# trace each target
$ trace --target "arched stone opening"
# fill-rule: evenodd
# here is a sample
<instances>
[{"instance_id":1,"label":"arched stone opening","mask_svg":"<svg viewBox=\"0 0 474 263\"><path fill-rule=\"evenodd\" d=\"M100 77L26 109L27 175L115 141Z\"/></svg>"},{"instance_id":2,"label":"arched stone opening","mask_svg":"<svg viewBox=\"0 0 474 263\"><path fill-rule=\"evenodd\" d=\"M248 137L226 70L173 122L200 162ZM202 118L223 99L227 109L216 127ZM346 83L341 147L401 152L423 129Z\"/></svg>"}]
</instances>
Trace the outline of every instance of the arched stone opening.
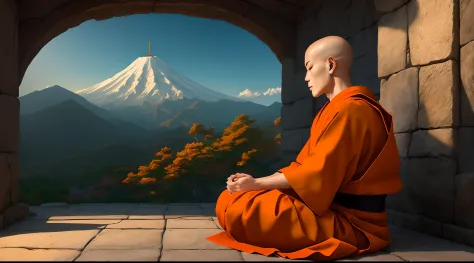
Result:
<instances>
[{"instance_id":1,"label":"arched stone opening","mask_svg":"<svg viewBox=\"0 0 474 263\"><path fill-rule=\"evenodd\" d=\"M4 60L1 69L0 77L7 80L5 84L0 87L0 122L4 123L5 128L0 137L0 179L4 182L0 188L0 213L2 220L0 226L6 226L24 217L28 210L26 206L18 204L19 200L19 181L20 175L18 155L19 143L19 85L30 63L42 48L52 39L69 29L79 25L88 20L103 20L114 17L136 14L157 13L179 14L225 21L248 31L265 43L272 50L279 60L292 56L295 44L295 27L299 12L306 7L305 1L273 1L273 3L263 3L256 1L222 1L206 0L202 1L150 0L128 1L102 0L83 1L55 0L39 2L7 0L0 3L0 14L5 23L0 27L0 31L9 41L0 44Z\"/></svg>"},{"instance_id":2,"label":"arched stone opening","mask_svg":"<svg viewBox=\"0 0 474 263\"><path fill-rule=\"evenodd\" d=\"M6 41L0 42L0 80L0 216L0 227L26 216L27 208L18 204L18 181L20 174L18 162L18 128L19 112L18 89L19 83L30 61L47 42L62 32L89 19L105 19L115 16L140 13L178 13L224 20L252 32L270 47L282 63L282 145L287 161L293 160L309 136L309 126L325 100L311 98L304 79L304 51L311 42L328 35L337 35L347 38L354 48L355 58L352 75L354 84L369 86L380 97L381 103L394 115L395 131L402 165L401 174L404 184L403 192L390 197L387 203L389 219L391 223L457 241L474 245L474 215L473 211L474 167L470 150L474 148L474 80L473 73L474 57L473 2L466 0L365 0L309 1L301 0L269 1L265 4L261 1L167 0L145 1L92 0L88 1L56 0L44 1L9 0L0 2L0 32Z\"/></svg>"},{"instance_id":3,"label":"arched stone opening","mask_svg":"<svg viewBox=\"0 0 474 263\"><path fill-rule=\"evenodd\" d=\"M129 1L99 0L101 1L49 1L42 3L34 3L27 1L19 1L18 6L19 11L18 18L18 31L19 51L18 58L20 65L19 79L21 79L31 61L41 49L45 45L52 39L70 28L74 27L88 20L104 20L110 18L134 14L159 13L180 14L226 21L244 29L253 34L268 46L275 54L280 59L288 55L291 51L294 40L293 33L294 22L297 12L302 6L294 4L275 1L275 5L260 5L250 1L213 1L209 0L203 1L155 1L151 0Z\"/></svg>"}]
</instances>

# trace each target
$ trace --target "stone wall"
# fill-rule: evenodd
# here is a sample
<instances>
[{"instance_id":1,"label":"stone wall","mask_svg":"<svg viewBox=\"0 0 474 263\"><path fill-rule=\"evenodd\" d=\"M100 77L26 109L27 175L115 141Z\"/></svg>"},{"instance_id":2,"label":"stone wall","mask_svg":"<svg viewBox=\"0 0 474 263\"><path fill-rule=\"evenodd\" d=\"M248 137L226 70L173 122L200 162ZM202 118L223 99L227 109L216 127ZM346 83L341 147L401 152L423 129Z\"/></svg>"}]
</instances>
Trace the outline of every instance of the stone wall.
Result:
<instances>
[{"instance_id":1,"label":"stone wall","mask_svg":"<svg viewBox=\"0 0 474 263\"><path fill-rule=\"evenodd\" d=\"M18 77L18 59L17 22L16 1L11 0L0 1L0 32L2 40L0 43L0 57L2 60L0 64L0 169L0 229L12 223L25 217L28 212L27 206L18 204L19 198L19 178L20 174L19 167L18 149L19 141L19 111L18 88L19 84Z\"/></svg>"},{"instance_id":2,"label":"stone wall","mask_svg":"<svg viewBox=\"0 0 474 263\"><path fill-rule=\"evenodd\" d=\"M378 75L381 80L381 103L394 117L394 127L402 165L401 173L404 189L398 194L390 196L387 200L389 211L389 220L394 224L474 246L474 158L470 152L474 147L474 41L474 1L466 0L429 0L393 1L389 4L380 0L375 0L377 10L383 14L378 24Z\"/></svg>"},{"instance_id":3,"label":"stone wall","mask_svg":"<svg viewBox=\"0 0 474 263\"><path fill-rule=\"evenodd\" d=\"M285 165L294 159L309 137L309 129L313 119L326 101L325 97L313 99L305 81L304 53L309 45L320 38L331 35L336 35L346 38L353 46L355 57L352 73L353 84L369 86L378 96L380 88L380 83L377 73L377 22L378 17L372 0L360 0L356 1L344 0L336 0L332 1L316 1L302 16L297 28L297 40L296 49L293 57L289 57L282 60L282 101L283 105L281 114L282 118L282 148L285 158Z\"/></svg>"}]
</instances>

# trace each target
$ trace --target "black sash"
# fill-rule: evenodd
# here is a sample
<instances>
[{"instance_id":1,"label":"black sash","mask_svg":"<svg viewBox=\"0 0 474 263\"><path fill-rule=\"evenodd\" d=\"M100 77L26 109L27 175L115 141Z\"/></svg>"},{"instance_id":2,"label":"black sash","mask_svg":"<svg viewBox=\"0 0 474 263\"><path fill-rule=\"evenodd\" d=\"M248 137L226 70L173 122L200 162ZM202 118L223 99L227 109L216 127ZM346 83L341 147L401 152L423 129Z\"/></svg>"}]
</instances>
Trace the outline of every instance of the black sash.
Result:
<instances>
[{"instance_id":1,"label":"black sash","mask_svg":"<svg viewBox=\"0 0 474 263\"><path fill-rule=\"evenodd\" d=\"M357 195L342 193L337 193L333 201L334 203L338 204L347 208L364 211L369 212L385 212L385 200L387 195Z\"/></svg>"}]
</instances>

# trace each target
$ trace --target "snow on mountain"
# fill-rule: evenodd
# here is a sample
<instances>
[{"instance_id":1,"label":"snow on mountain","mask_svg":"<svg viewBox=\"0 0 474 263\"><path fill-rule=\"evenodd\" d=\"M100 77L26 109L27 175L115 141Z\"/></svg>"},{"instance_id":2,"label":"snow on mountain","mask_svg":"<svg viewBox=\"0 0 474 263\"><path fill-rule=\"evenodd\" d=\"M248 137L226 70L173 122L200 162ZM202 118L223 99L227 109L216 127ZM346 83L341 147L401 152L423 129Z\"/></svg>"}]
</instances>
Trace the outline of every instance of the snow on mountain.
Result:
<instances>
[{"instance_id":1,"label":"snow on mountain","mask_svg":"<svg viewBox=\"0 0 474 263\"><path fill-rule=\"evenodd\" d=\"M126 68L112 77L91 87L76 92L93 103L99 105L120 105L118 106L140 105L145 101L153 103L159 102L163 100L178 100L183 98L198 99L205 101L213 101L224 100L241 101L243 100L214 91L195 82L182 75L170 67L162 60L154 56L146 56L138 58Z\"/></svg>"}]
</instances>

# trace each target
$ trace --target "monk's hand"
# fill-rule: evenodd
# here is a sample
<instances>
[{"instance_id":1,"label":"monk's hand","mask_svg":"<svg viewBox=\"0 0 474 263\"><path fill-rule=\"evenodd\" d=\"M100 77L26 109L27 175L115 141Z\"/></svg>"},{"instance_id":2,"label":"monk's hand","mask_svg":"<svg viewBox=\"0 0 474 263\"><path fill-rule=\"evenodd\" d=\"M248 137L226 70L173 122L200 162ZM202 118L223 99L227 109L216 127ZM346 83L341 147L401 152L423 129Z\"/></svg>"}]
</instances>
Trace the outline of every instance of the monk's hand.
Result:
<instances>
[{"instance_id":1,"label":"monk's hand","mask_svg":"<svg viewBox=\"0 0 474 263\"><path fill-rule=\"evenodd\" d=\"M256 182L255 178L254 178L250 175L241 173L237 173L230 176L227 181L227 188L230 194L237 192L244 191L258 190L259 188Z\"/></svg>"}]
</instances>

